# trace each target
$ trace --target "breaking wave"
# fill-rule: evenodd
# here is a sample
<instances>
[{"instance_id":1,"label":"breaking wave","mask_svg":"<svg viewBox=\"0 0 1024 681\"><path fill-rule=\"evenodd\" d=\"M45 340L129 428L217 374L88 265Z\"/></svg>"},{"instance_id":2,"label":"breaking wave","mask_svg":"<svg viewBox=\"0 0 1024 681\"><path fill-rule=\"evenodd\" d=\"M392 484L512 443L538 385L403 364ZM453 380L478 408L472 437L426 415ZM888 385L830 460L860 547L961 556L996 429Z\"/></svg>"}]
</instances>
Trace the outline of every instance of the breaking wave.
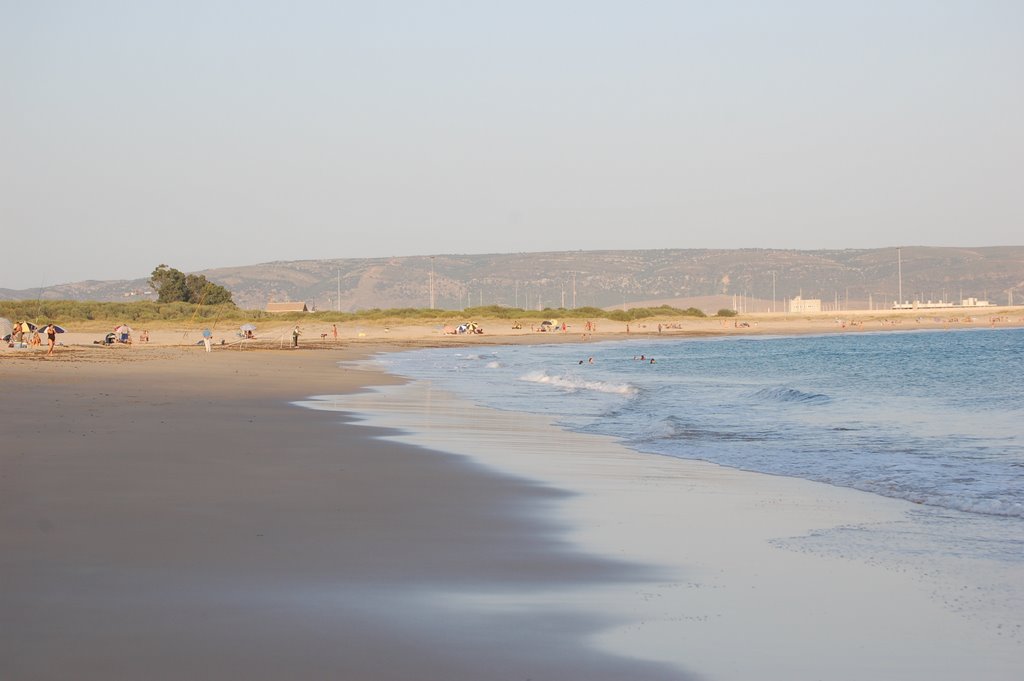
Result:
<instances>
[{"instance_id":1,"label":"breaking wave","mask_svg":"<svg viewBox=\"0 0 1024 681\"><path fill-rule=\"evenodd\" d=\"M783 387L778 387L774 388L765 388L757 391L752 394L754 398L772 401L788 403L821 404L829 402L831 398L823 394L804 392L796 389Z\"/></svg>"},{"instance_id":2,"label":"breaking wave","mask_svg":"<svg viewBox=\"0 0 1024 681\"><path fill-rule=\"evenodd\" d=\"M569 391L592 391L610 394L617 394L627 396L633 396L638 392L637 388L629 384L624 384L593 380L587 380L577 376L565 375L552 375L545 371L535 371L521 376L520 380L527 382L550 385Z\"/></svg>"}]
</instances>

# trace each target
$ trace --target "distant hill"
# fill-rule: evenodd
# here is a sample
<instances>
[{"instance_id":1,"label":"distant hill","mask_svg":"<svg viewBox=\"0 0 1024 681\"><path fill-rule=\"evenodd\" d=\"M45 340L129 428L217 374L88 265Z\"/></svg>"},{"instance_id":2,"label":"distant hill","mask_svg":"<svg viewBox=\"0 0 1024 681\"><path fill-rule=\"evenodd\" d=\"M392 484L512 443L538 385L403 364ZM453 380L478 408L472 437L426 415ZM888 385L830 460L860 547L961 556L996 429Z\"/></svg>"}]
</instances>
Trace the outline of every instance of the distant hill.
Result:
<instances>
[{"instance_id":1,"label":"distant hill","mask_svg":"<svg viewBox=\"0 0 1024 681\"><path fill-rule=\"evenodd\" d=\"M798 294L844 308L890 307L899 288L896 248L807 251L766 249L708 250L688 249L417 256L388 258L303 260L204 270L200 273L231 290L240 307L263 309L269 301L302 301L317 309L351 311L374 308L431 307L431 281L435 307L450 309L493 304L534 309L590 306L606 308L665 302L680 307L694 306L711 312L730 306L752 312L784 309L783 300ZM1024 246L976 248L910 247L901 248L903 299L954 300L973 296L1005 305L1010 290L1017 288L1015 302L1024 301ZM0 299L62 299L116 301L153 298L145 279L115 281L85 281L38 289L0 290Z\"/></svg>"}]
</instances>

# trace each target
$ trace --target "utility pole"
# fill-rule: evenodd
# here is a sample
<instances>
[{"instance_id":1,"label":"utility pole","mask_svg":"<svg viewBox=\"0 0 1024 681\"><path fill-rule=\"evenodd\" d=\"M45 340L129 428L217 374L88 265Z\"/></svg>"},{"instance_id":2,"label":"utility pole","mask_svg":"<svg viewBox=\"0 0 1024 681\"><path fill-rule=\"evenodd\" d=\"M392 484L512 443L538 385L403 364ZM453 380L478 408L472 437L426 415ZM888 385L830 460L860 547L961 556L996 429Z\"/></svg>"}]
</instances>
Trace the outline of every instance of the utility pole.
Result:
<instances>
[{"instance_id":1,"label":"utility pole","mask_svg":"<svg viewBox=\"0 0 1024 681\"><path fill-rule=\"evenodd\" d=\"M774 314L776 307L776 272L772 270L772 308L771 310Z\"/></svg>"},{"instance_id":2,"label":"utility pole","mask_svg":"<svg viewBox=\"0 0 1024 681\"><path fill-rule=\"evenodd\" d=\"M431 256L430 259L431 263L430 280L430 309L435 309L435 299L434 276L434 264L435 256Z\"/></svg>"},{"instance_id":3,"label":"utility pole","mask_svg":"<svg viewBox=\"0 0 1024 681\"><path fill-rule=\"evenodd\" d=\"M572 306L574 310L577 306L576 292L576 273L574 270L572 273L573 280L572 289Z\"/></svg>"},{"instance_id":4,"label":"utility pole","mask_svg":"<svg viewBox=\"0 0 1024 681\"><path fill-rule=\"evenodd\" d=\"M339 267L338 271L337 288L337 310L340 314L341 308L340 296L341 284L341 271Z\"/></svg>"},{"instance_id":5,"label":"utility pole","mask_svg":"<svg viewBox=\"0 0 1024 681\"><path fill-rule=\"evenodd\" d=\"M902 272L901 249L899 248L897 249L898 261L898 302L903 303L902 282Z\"/></svg>"}]
</instances>

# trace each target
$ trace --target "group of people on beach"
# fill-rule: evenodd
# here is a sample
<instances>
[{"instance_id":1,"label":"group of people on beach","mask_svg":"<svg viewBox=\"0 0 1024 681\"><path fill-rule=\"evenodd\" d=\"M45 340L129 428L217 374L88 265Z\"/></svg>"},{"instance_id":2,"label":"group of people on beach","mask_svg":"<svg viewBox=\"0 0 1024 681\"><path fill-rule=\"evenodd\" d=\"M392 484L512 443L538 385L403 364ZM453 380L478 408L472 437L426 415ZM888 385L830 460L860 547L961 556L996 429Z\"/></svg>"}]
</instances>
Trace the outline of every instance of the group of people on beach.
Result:
<instances>
[{"instance_id":1,"label":"group of people on beach","mask_svg":"<svg viewBox=\"0 0 1024 681\"><path fill-rule=\"evenodd\" d=\"M26 345L31 348L41 347L42 343L40 332L40 328L42 328L47 337L48 347L47 355L53 355L56 344L56 337L57 331L55 326L52 322L43 327L38 327L27 322L19 321L14 324L8 340L8 347L14 348Z\"/></svg>"},{"instance_id":2,"label":"group of people on beach","mask_svg":"<svg viewBox=\"0 0 1024 681\"><path fill-rule=\"evenodd\" d=\"M296 324L291 332L292 340L292 348L298 348L298 341L303 332L298 324ZM332 324L331 332L323 332L319 334L322 341L326 340L330 335L337 342L339 334L337 324Z\"/></svg>"}]
</instances>

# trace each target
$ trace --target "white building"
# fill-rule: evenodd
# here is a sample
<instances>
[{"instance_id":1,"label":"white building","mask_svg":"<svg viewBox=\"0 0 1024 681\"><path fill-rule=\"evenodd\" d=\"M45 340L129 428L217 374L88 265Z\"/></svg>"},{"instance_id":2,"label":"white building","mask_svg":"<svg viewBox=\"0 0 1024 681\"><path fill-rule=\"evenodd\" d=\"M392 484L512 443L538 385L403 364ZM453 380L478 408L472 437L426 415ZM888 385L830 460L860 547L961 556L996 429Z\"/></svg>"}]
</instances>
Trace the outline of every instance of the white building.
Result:
<instances>
[{"instance_id":1,"label":"white building","mask_svg":"<svg viewBox=\"0 0 1024 681\"><path fill-rule=\"evenodd\" d=\"M822 308L820 299L803 299L799 295L788 301L788 311L792 314L815 313L820 313Z\"/></svg>"},{"instance_id":2,"label":"white building","mask_svg":"<svg viewBox=\"0 0 1024 681\"><path fill-rule=\"evenodd\" d=\"M940 309L950 309L984 307L991 307L995 305L987 300L980 300L976 298L965 298L959 304L950 302L946 302L940 301L936 302L915 300L911 302L897 303L893 304L892 309L897 310Z\"/></svg>"}]
</instances>

